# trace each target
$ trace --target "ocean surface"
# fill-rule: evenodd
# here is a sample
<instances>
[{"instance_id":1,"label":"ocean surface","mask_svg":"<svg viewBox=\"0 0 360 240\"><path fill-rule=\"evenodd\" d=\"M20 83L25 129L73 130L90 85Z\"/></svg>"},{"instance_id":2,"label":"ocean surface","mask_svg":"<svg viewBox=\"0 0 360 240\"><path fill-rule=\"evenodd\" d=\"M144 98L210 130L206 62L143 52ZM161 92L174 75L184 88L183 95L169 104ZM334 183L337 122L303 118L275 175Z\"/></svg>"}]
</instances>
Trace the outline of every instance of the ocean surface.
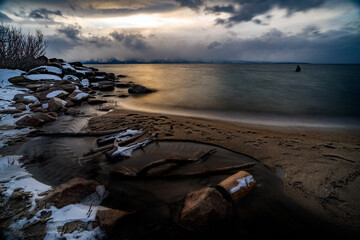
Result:
<instances>
[{"instance_id":1,"label":"ocean surface","mask_svg":"<svg viewBox=\"0 0 360 240\"><path fill-rule=\"evenodd\" d=\"M131 81L156 90L157 92L137 97L114 98L118 105L124 108L145 111L211 118L250 123L277 125L294 125L322 127L360 127L360 65L330 65L302 64L302 72L295 72L296 65L292 64L97 64L92 66L104 71L129 76L119 80L123 82ZM126 94L126 89L117 89L116 94Z\"/></svg>"}]
</instances>

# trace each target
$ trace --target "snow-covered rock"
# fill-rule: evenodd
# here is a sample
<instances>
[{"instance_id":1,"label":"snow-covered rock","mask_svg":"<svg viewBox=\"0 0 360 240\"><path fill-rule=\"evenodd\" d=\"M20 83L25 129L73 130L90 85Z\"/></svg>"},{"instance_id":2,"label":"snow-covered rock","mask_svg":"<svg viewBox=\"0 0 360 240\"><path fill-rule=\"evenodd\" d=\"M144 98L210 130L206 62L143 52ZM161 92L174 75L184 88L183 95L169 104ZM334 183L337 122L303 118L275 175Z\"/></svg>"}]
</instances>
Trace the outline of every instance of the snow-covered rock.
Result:
<instances>
[{"instance_id":1,"label":"snow-covered rock","mask_svg":"<svg viewBox=\"0 0 360 240\"><path fill-rule=\"evenodd\" d=\"M60 75L62 74L62 70L60 68L52 66L41 66L30 70L27 74L27 75L38 74L46 74L50 73L51 74Z\"/></svg>"},{"instance_id":2,"label":"snow-covered rock","mask_svg":"<svg viewBox=\"0 0 360 240\"><path fill-rule=\"evenodd\" d=\"M35 74L31 75L28 75L24 77L28 80L38 81L43 80L62 80L59 76L50 74Z\"/></svg>"}]
</instances>

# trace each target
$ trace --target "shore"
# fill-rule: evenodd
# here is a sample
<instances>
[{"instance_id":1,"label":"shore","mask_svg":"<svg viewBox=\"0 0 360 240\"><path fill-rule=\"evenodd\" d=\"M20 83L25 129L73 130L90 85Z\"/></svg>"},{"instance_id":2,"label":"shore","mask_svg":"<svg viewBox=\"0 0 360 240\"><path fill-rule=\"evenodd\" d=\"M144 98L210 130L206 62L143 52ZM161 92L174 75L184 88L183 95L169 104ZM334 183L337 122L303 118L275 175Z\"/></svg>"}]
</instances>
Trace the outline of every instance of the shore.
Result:
<instances>
[{"instance_id":1,"label":"shore","mask_svg":"<svg viewBox=\"0 0 360 240\"><path fill-rule=\"evenodd\" d=\"M358 230L360 226L360 186L360 170L360 159L359 155L360 145L360 131L337 129L263 126L204 119L148 113L123 110L115 110L102 116L90 119L87 130L92 131L99 131L115 129L124 127L132 129L142 129L155 133L159 133L159 140L172 140L193 141L215 145L253 157L275 172L283 179L284 191L287 196L305 209L326 221L347 230Z\"/></svg>"}]
</instances>

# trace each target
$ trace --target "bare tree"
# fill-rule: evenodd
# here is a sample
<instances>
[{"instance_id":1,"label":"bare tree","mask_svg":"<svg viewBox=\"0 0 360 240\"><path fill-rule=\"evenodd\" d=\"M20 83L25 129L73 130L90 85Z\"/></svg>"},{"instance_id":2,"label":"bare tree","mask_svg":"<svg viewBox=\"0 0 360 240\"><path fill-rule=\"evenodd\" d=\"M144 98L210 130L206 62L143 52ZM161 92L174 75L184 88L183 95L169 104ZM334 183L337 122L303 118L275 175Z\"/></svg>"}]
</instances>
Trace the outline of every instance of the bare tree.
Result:
<instances>
[{"instance_id":1,"label":"bare tree","mask_svg":"<svg viewBox=\"0 0 360 240\"><path fill-rule=\"evenodd\" d=\"M6 26L1 23L0 26L0 68L16 68L28 70L29 66L33 66L38 64L37 58L45 54L47 46L46 42L44 41L44 37L40 30L36 30L36 34L23 34L21 29L13 26Z\"/></svg>"}]
</instances>

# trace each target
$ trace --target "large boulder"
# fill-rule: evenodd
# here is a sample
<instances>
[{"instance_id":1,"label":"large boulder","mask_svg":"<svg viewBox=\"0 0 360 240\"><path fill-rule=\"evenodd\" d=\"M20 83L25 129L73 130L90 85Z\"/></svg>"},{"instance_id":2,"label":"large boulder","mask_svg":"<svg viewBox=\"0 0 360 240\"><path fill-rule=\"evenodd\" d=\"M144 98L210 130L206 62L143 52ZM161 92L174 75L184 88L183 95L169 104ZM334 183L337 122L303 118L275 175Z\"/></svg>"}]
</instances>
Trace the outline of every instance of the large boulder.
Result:
<instances>
[{"instance_id":1,"label":"large boulder","mask_svg":"<svg viewBox=\"0 0 360 240\"><path fill-rule=\"evenodd\" d=\"M13 84L16 85L22 86L26 86L26 85L34 83L34 81L27 79L23 76L18 76L10 78L9 77L8 81Z\"/></svg>"},{"instance_id":2,"label":"large boulder","mask_svg":"<svg viewBox=\"0 0 360 240\"><path fill-rule=\"evenodd\" d=\"M53 112L57 112L63 110L66 105L66 101L56 97L52 98L51 98L48 103L48 111Z\"/></svg>"},{"instance_id":3,"label":"large boulder","mask_svg":"<svg viewBox=\"0 0 360 240\"><path fill-rule=\"evenodd\" d=\"M154 90L153 90L141 85L135 84L136 85L132 85L128 90L129 93L132 94L144 94L154 92Z\"/></svg>"},{"instance_id":4,"label":"large boulder","mask_svg":"<svg viewBox=\"0 0 360 240\"><path fill-rule=\"evenodd\" d=\"M55 75L60 76L63 74L61 69L57 67L51 66L41 66L31 69L27 74L27 75L38 74L51 74Z\"/></svg>"},{"instance_id":5,"label":"large boulder","mask_svg":"<svg viewBox=\"0 0 360 240\"><path fill-rule=\"evenodd\" d=\"M21 118L17 121L16 122L15 121L16 125L24 127L38 127L42 126L44 122L37 118L36 117L27 115Z\"/></svg>"},{"instance_id":6,"label":"large boulder","mask_svg":"<svg viewBox=\"0 0 360 240\"><path fill-rule=\"evenodd\" d=\"M203 231L217 225L229 217L232 209L232 205L227 201L226 201L222 195L217 189L208 187L209 188L204 188L194 192L187 194L184 203L184 205L181 211L179 221L182 226L190 230L197 231Z\"/></svg>"},{"instance_id":7,"label":"large boulder","mask_svg":"<svg viewBox=\"0 0 360 240\"><path fill-rule=\"evenodd\" d=\"M38 201L37 206L41 208L46 207L53 205L57 208L61 208L67 205L71 204L75 204L80 202L86 197L91 194L96 192L96 189L99 183L95 181L78 178L73 178L67 182L62 184L58 186L53 190L49 192L46 196Z\"/></svg>"},{"instance_id":8,"label":"large boulder","mask_svg":"<svg viewBox=\"0 0 360 240\"><path fill-rule=\"evenodd\" d=\"M90 97L90 95L79 90L75 90L74 92L73 90L73 93L69 95L69 99L75 102L82 102L86 100Z\"/></svg>"},{"instance_id":9,"label":"large boulder","mask_svg":"<svg viewBox=\"0 0 360 240\"><path fill-rule=\"evenodd\" d=\"M108 208L109 209L99 210L97 211L96 218L97 222L101 229L105 230L106 233L110 236L113 232L118 222L123 218L131 213L124 211L116 209L112 209Z\"/></svg>"}]
</instances>

